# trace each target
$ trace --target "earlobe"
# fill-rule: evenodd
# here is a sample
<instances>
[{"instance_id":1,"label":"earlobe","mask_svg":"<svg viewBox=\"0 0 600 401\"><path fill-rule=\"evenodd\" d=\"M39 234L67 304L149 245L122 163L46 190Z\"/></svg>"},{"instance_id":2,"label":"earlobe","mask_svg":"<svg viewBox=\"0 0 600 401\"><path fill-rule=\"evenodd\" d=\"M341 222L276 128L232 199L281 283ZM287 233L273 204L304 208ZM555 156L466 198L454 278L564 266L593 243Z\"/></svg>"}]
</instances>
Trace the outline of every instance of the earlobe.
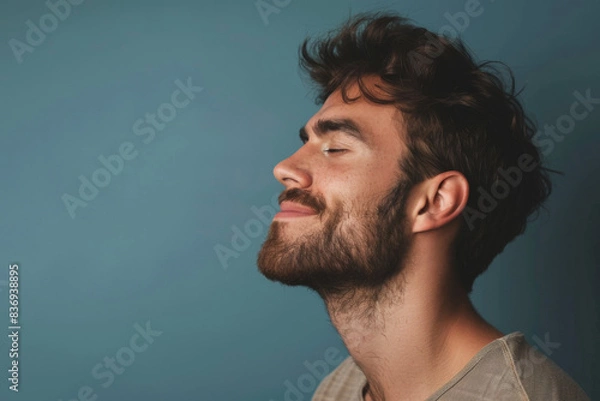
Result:
<instances>
[{"instance_id":1,"label":"earlobe","mask_svg":"<svg viewBox=\"0 0 600 401\"><path fill-rule=\"evenodd\" d=\"M419 211L414 216L413 231L414 233L432 230L448 224L461 214L468 200L469 192L469 187L468 182L462 173L455 171L447 171L429 179L422 183L422 189L418 192L417 206Z\"/></svg>"}]
</instances>

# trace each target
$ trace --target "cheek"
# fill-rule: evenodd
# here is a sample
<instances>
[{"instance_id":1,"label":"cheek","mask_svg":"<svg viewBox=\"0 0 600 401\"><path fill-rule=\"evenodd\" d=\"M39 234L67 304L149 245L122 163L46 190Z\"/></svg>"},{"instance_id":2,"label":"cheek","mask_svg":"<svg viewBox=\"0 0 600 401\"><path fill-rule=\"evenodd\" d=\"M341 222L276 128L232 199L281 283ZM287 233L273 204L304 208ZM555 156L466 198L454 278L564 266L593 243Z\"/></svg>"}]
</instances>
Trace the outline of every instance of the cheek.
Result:
<instances>
[{"instance_id":1,"label":"cheek","mask_svg":"<svg viewBox=\"0 0 600 401\"><path fill-rule=\"evenodd\" d=\"M341 220L348 222L361 221L366 217L375 212L376 204L371 199L373 198L362 188L348 187L344 193L339 195L336 199L332 200L331 206L329 212L339 214Z\"/></svg>"},{"instance_id":2,"label":"cheek","mask_svg":"<svg viewBox=\"0 0 600 401\"><path fill-rule=\"evenodd\" d=\"M377 206L388 192L396 185L398 178L393 165L385 160L376 163L371 160L354 160L353 166L344 165L328 166L327 171L320 171L318 176L322 178L319 183L317 192L323 195L327 206L327 212L341 211L346 219L354 214L374 213Z\"/></svg>"}]
</instances>

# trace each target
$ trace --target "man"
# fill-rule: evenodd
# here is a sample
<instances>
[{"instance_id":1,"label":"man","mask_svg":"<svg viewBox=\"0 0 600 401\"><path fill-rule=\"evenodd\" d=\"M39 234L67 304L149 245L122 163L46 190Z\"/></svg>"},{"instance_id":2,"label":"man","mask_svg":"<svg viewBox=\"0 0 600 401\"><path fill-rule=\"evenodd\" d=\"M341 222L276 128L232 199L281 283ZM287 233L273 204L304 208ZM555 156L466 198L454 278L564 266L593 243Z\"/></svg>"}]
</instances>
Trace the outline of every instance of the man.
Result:
<instances>
[{"instance_id":1,"label":"man","mask_svg":"<svg viewBox=\"0 0 600 401\"><path fill-rule=\"evenodd\" d=\"M539 209L551 192L551 183L537 147L531 141L535 128L524 113L512 86L508 90L486 63L476 64L460 41L452 42L408 23L406 19L393 14L362 14L351 19L335 33L310 47L308 38L301 47L301 66L318 86L321 108L299 132L303 147L273 168L275 177L286 187L279 198L281 212L275 216L256 263L266 278L288 285L309 287L323 298L332 322L351 354L317 388L313 401L520 400L587 400L586 394L565 372L526 342L519 331L505 335L479 316L468 298L474 281L511 240L524 231L528 216ZM483 191L496 197L481 200Z\"/></svg>"}]
</instances>

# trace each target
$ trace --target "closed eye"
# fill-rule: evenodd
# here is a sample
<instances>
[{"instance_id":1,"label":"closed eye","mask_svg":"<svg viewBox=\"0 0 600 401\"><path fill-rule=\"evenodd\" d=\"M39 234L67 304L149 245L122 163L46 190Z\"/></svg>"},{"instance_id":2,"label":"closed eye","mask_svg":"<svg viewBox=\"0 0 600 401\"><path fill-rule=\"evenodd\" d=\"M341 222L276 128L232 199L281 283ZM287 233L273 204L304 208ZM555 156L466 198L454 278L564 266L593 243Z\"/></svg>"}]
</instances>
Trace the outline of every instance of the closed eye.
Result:
<instances>
[{"instance_id":1,"label":"closed eye","mask_svg":"<svg viewBox=\"0 0 600 401\"><path fill-rule=\"evenodd\" d=\"M324 149L323 152L330 153L341 153L346 151L348 149ZM308 142L308 138L302 133L301 132L300 137L301 141L303 145L307 143Z\"/></svg>"}]
</instances>

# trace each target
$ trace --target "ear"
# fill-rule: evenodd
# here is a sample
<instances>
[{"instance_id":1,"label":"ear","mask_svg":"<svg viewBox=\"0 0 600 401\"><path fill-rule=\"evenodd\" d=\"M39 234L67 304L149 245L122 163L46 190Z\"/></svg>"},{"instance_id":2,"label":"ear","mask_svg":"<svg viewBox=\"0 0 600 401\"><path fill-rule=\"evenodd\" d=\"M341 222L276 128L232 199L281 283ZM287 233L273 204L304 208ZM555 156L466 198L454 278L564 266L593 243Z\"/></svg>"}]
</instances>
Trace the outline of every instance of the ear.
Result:
<instances>
[{"instance_id":1,"label":"ear","mask_svg":"<svg viewBox=\"0 0 600 401\"><path fill-rule=\"evenodd\" d=\"M414 205L412 209L412 232L414 233L432 230L448 224L461 214L468 200L469 194L469 185L467 180L462 173L455 171L446 171L419 184L417 190L414 195Z\"/></svg>"}]
</instances>

